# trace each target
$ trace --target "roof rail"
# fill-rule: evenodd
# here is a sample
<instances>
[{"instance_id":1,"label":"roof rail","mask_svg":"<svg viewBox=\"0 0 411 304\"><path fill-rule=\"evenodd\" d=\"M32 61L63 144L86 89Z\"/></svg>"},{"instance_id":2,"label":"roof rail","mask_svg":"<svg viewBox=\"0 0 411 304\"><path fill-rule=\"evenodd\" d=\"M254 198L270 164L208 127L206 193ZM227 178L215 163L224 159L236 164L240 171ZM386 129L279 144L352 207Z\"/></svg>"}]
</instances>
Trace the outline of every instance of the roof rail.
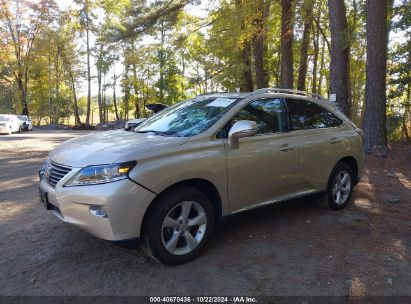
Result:
<instances>
[{"instance_id":1,"label":"roof rail","mask_svg":"<svg viewBox=\"0 0 411 304\"><path fill-rule=\"evenodd\" d=\"M307 91L294 90L290 89L274 88L262 88L256 90L251 93L252 95L256 94L271 93L278 93L291 94L309 97L317 99L327 100L326 98L318 94L306 92Z\"/></svg>"},{"instance_id":2,"label":"roof rail","mask_svg":"<svg viewBox=\"0 0 411 304\"><path fill-rule=\"evenodd\" d=\"M215 93L215 95L222 94L235 94L237 93L229 92L220 92L216 91L218 92L210 92L199 94L198 96L214 95Z\"/></svg>"}]
</instances>

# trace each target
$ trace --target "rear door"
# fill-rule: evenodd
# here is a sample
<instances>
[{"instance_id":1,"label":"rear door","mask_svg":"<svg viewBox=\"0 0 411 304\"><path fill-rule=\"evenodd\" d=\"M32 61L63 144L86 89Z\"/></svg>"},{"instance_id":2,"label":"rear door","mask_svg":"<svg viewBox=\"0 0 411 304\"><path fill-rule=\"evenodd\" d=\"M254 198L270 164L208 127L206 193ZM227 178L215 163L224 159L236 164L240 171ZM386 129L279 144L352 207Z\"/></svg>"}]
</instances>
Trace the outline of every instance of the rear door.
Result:
<instances>
[{"instance_id":1,"label":"rear door","mask_svg":"<svg viewBox=\"0 0 411 304\"><path fill-rule=\"evenodd\" d=\"M342 152L342 147L341 128L343 124L342 120L337 117L326 109L313 102L302 99L296 99L286 98L286 104L293 135L293 144L296 149L297 168L296 181L299 189L298 192L305 193L313 191L321 191L325 189L332 169L341 158Z\"/></svg>"},{"instance_id":2,"label":"rear door","mask_svg":"<svg viewBox=\"0 0 411 304\"><path fill-rule=\"evenodd\" d=\"M295 191L293 179L296 169L295 163L296 155L295 151L288 141L289 132L287 127L284 103L282 99L272 98L252 101L235 115L225 129L225 136L234 122L241 120L251 120L256 122L258 126L258 132L256 136L239 139L239 147L231 150L226 142L228 190L229 203L231 212L247 209L255 205L273 201Z\"/></svg>"}]
</instances>

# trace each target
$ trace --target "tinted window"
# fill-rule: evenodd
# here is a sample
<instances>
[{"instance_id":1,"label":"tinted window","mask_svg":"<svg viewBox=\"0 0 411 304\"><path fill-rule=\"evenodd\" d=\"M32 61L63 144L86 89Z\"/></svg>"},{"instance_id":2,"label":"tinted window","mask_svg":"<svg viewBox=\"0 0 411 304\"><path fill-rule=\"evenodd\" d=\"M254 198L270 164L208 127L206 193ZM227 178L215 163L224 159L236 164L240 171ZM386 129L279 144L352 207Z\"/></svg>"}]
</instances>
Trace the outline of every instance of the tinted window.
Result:
<instances>
[{"instance_id":1,"label":"tinted window","mask_svg":"<svg viewBox=\"0 0 411 304\"><path fill-rule=\"evenodd\" d=\"M312 102L301 100L287 99L287 108L289 113L290 121L291 125L294 130L309 129L323 128L334 127L341 125L342 121L332 113L316 104Z\"/></svg>"},{"instance_id":2,"label":"tinted window","mask_svg":"<svg viewBox=\"0 0 411 304\"><path fill-rule=\"evenodd\" d=\"M286 125L285 112L283 104L281 99L260 99L252 102L246 106L236 114L233 118L220 132L217 136L219 138L227 138L230 129L234 123L240 120L248 120L255 121L258 126L258 134L281 132L287 130Z\"/></svg>"}]
</instances>

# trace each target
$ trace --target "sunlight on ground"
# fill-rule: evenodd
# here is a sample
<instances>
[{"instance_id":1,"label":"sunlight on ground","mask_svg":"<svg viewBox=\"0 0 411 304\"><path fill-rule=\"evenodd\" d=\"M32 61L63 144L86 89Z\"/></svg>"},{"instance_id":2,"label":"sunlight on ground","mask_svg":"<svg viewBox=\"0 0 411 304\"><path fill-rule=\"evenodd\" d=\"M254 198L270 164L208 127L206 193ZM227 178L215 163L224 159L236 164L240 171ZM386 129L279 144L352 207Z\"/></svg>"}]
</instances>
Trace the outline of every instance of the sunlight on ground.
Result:
<instances>
[{"instance_id":1,"label":"sunlight on ground","mask_svg":"<svg viewBox=\"0 0 411 304\"><path fill-rule=\"evenodd\" d=\"M0 189L13 189L13 190L25 187L30 186L34 183L38 182L38 179L32 176L28 176L30 177L25 177L17 178L9 180L1 181L0 184Z\"/></svg>"},{"instance_id":2,"label":"sunlight on ground","mask_svg":"<svg viewBox=\"0 0 411 304\"><path fill-rule=\"evenodd\" d=\"M408 262L407 255L407 250L405 245L404 245L402 240L393 240L392 248L394 249L392 253L392 254L396 256L397 259L401 261L406 263Z\"/></svg>"},{"instance_id":3,"label":"sunlight on ground","mask_svg":"<svg viewBox=\"0 0 411 304\"><path fill-rule=\"evenodd\" d=\"M411 190L411 181L409 180L408 179L405 175L399 172L395 172L395 175L404 187L410 190ZM411 193L410 194L411 196Z\"/></svg>"},{"instance_id":4,"label":"sunlight on ground","mask_svg":"<svg viewBox=\"0 0 411 304\"><path fill-rule=\"evenodd\" d=\"M356 277L352 279L352 282L350 288L350 296L364 296L366 292L366 289L364 283L357 277Z\"/></svg>"},{"instance_id":5,"label":"sunlight on ground","mask_svg":"<svg viewBox=\"0 0 411 304\"><path fill-rule=\"evenodd\" d=\"M26 204L21 204L14 202L6 202L8 203L3 203L1 204L0 213L0 224L4 224L9 221L15 218L30 208L30 206Z\"/></svg>"}]
</instances>

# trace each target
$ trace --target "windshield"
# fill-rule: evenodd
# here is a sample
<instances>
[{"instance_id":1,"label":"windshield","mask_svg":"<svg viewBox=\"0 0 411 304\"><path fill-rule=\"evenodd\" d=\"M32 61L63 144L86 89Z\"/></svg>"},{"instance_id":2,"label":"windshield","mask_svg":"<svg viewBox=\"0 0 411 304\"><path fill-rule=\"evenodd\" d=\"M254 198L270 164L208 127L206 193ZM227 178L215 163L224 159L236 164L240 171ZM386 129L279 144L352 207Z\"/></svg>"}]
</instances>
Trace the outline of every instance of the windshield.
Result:
<instances>
[{"instance_id":1,"label":"windshield","mask_svg":"<svg viewBox=\"0 0 411 304\"><path fill-rule=\"evenodd\" d=\"M27 121L28 119L28 117L24 115L18 115L18 118L23 121Z\"/></svg>"},{"instance_id":2,"label":"windshield","mask_svg":"<svg viewBox=\"0 0 411 304\"><path fill-rule=\"evenodd\" d=\"M235 98L211 97L203 96L181 102L169 108L167 108L148 119L134 129L134 132L143 133L153 132L159 135L182 136L187 137L196 135L201 133L208 129L222 117L239 99Z\"/></svg>"},{"instance_id":3,"label":"windshield","mask_svg":"<svg viewBox=\"0 0 411 304\"><path fill-rule=\"evenodd\" d=\"M9 121L9 116L4 115L0 115L0 121Z\"/></svg>"}]
</instances>

